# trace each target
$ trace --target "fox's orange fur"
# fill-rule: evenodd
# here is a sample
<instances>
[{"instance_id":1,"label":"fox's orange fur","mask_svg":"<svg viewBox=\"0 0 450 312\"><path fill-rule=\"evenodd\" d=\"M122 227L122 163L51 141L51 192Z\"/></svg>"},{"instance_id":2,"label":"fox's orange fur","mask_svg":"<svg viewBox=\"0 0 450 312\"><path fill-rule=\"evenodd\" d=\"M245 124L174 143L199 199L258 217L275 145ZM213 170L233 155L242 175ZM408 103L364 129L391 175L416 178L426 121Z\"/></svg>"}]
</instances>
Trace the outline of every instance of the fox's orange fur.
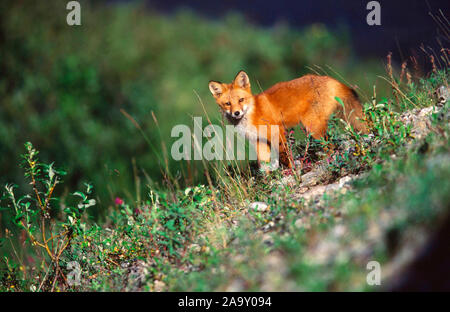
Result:
<instances>
[{"instance_id":1,"label":"fox's orange fur","mask_svg":"<svg viewBox=\"0 0 450 312\"><path fill-rule=\"evenodd\" d=\"M222 83L215 81L210 81L209 86L210 90L227 119L241 131L245 136L256 144L259 163L270 161L270 125L278 126L280 135L279 140L280 158L284 164L290 167L292 160L287 156L285 130L301 123L312 136L317 139L323 137L326 133L330 116L335 113L353 126L356 131L367 133L366 126L362 119L363 115L362 107L354 90L340 82L328 76L307 75L290 81L278 83L266 90L256 95L252 95L249 77L244 71L240 71L231 84ZM261 138L253 129L260 125L266 125L268 129L267 138ZM344 102L344 107L336 101L337 96Z\"/></svg>"}]
</instances>

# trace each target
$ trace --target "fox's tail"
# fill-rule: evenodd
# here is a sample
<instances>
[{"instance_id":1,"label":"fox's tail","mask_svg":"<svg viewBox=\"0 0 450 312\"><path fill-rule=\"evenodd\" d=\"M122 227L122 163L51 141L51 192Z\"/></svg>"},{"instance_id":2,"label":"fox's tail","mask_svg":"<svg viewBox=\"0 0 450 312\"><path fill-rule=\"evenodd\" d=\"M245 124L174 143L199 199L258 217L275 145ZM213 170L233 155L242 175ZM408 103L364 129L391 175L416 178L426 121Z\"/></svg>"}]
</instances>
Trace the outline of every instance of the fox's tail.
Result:
<instances>
[{"instance_id":1,"label":"fox's tail","mask_svg":"<svg viewBox=\"0 0 450 312\"><path fill-rule=\"evenodd\" d=\"M363 108L358 96L356 92L352 89L350 89L346 97L343 98L344 107L340 110L341 114L340 118L342 118L352 126L356 131L364 134L368 134L368 128L366 122L364 121L364 117Z\"/></svg>"}]
</instances>

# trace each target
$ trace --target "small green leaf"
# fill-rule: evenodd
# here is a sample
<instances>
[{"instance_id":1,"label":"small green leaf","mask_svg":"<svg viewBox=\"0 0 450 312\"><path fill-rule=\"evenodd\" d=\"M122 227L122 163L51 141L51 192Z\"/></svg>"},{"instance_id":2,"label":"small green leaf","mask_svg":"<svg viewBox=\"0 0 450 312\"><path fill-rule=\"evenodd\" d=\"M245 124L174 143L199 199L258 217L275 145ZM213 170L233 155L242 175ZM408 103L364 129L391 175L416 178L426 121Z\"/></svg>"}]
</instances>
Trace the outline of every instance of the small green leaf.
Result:
<instances>
[{"instance_id":1,"label":"small green leaf","mask_svg":"<svg viewBox=\"0 0 450 312\"><path fill-rule=\"evenodd\" d=\"M82 198L84 200L88 199L87 198L87 196L83 193L78 191L73 193L74 196L78 196Z\"/></svg>"},{"instance_id":2,"label":"small green leaf","mask_svg":"<svg viewBox=\"0 0 450 312\"><path fill-rule=\"evenodd\" d=\"M336 96L335 99L342 107L346 107L344 105L344 103L340 98Z\"/></svg>"}]
</instances>

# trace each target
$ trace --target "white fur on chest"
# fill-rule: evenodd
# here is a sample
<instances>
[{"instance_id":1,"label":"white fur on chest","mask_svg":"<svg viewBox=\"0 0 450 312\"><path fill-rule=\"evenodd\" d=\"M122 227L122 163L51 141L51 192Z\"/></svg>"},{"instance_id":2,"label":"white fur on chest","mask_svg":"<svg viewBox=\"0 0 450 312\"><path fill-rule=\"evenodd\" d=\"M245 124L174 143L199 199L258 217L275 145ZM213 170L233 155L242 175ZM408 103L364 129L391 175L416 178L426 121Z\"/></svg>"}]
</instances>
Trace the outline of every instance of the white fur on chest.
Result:
<instances>
[{"instance_id":1,"label":"white fur on chest","mask_svg":"<svg viewBox=\"0 0 450 312\"><path fill-rule=\"evenodd\" d=\"M258 138L258 131L257 127L254 126L249 123L249 116L252 112L252 109L249 109L246 113L243 118L235 122L231 122L234 126L235 131L240 135L248 140L253 143L256 143Z\"/></svg>"},{"instance_id":2,"label":"white fur on chest","mask_svg":"<svg viewBox=\"0 0 450 312\"><path fill-rule=\"evenodd\" d=\"M257 128L251 125L249 125L248 121L245 116L244 118L242 118L241 122L236 125L235 128L236 132L247 139L254 144L257 140L258 136Z\"/></svg>"}]
</instances>

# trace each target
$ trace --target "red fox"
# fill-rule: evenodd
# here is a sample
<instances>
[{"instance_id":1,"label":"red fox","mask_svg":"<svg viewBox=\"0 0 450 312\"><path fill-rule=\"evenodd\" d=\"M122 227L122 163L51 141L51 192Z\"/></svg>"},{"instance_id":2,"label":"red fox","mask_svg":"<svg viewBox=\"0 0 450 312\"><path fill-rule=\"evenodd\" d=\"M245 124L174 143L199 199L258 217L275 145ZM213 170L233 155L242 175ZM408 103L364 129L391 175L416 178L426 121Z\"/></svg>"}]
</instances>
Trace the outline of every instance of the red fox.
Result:
<instances>
[{"instance_id":1,"label":"red fox","mask_svg":"<svg viewBox=\"0 0 450 312\"><path fill-rule=\"evenodd\" d=\"M363 118L362 106L355 91L342 83L328 76L307 75L290 81L278 83L266 90L256 95L252 95L249 77L244 71L239 71L232 83L228 84L215 81L209 81L209 88L212 94L227 120L238 128L252 143L256 144L257 159L260 166L264 162L270 162L270 126L278 126L279 134L279 150L281 163L292 168L292 160L287 155L285 130L301 123L315 140L325 136L328 125L328 121L331 115L336 112L339 117L350 123L356 131L367 133L367 128ZM255 130L261 125L268 126L267 137L261 138ZM344 104L343 107L335 98L340 98Z\"/></svg>"}]
</instances>

